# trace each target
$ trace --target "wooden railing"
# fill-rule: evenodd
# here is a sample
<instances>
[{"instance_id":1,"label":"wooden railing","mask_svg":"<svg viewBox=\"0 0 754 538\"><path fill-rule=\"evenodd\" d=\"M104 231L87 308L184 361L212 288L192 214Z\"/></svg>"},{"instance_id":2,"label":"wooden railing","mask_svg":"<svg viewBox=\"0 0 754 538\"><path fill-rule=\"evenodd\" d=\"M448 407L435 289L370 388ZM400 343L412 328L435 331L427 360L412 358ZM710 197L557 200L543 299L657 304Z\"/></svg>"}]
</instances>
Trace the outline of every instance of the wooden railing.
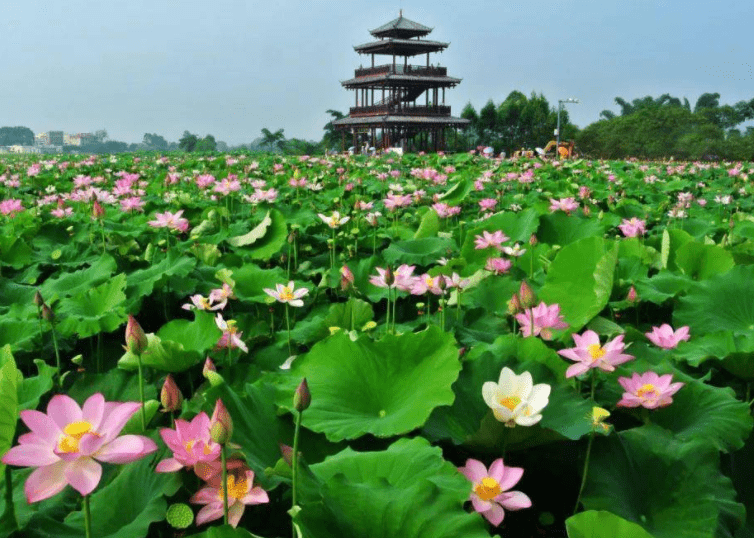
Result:
<instances>
[{"instance_id":1,"label":"wooden railing","mask_svg":"<svg viewBox=\"0 0 754 538\"><path fill-rule=\"evenodd\" d=\"M395 114L417 116L449 116L451 111L451 106L437 105L405 106L401 107L388 105L376 105L370 106L350 107L349 114L350 117L362 117L367 116Z\"/></svg>"},{"instance_id":2,"label":"wooden railing","mask_svg":"<svg viewBox=\"0 0 754 538\"><path fill-rule=\"evenodd\" d=\"M423 76L447 76L447 68L443 67L410 65L396 64L386 64L374 67L360 68L355 70L355 77L361 77L391 74L399 74Z\"/></svg>"}]
</instances>

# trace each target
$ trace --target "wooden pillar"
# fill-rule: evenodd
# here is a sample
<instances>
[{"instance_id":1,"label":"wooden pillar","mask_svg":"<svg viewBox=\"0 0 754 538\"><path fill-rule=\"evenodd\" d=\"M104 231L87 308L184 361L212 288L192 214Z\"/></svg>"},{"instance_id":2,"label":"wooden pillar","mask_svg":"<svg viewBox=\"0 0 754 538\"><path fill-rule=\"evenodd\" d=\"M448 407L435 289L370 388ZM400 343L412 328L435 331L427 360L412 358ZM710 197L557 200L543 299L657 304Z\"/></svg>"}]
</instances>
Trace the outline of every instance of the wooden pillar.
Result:
<instances>
[{"instance_id":1,"label":"wooden pillar","mask_svg":"<svg viewBox=\"0 0 754 538\"><path fill-rule=\"evenodd\" d=\"M373 53L371 56L371 67L374 68L375 66L375 56Z\"/></svg>"},{"instance_id":2,"label":"wooden pillar","mask_svg":"<svg viewBox=\"0 0 754 538\"><path fill-rule=\"evenodd\" d=\"M372 88L371 91L371 98L372 106L376 105L375 104L374 99L374 88Z\"/></svg>"},{"instance_id":3,"label":"wooden pillar","mask_svg":"<svg viewBox=\"0 0 754 538\"><path fill-rule=\"evenodd\" d=\"M442 104L445 105L445 87L443 87L442 90Z\"/></svg>"},{"instance_id":4,"label":"wooden pillar","mask_svg":"<svg viewBox=\"0 0 754 538\"><path fill-rule=\"evenodd\" d=\"M358 89L355 89L355 107L358 107Z\"/></svg>"},{"instance_id":5,"label":"wooden pillar","mask_svg":"<svg viewBox=\"0 0 754 538\"><path fill-rule=\"evenodd\" d=\"M428 51L426 58L426 65L428 69L430 66L430 54Z\"/></svg>"}]
</instances>

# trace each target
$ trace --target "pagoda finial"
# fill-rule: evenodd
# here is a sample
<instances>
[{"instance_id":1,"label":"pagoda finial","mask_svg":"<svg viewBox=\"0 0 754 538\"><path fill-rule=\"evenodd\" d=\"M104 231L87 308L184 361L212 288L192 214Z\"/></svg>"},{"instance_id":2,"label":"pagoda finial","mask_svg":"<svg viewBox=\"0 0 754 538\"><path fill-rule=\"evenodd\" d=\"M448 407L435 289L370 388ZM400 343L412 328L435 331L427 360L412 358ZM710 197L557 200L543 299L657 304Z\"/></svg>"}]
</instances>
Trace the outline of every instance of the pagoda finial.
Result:
<instances>
[{"instance_id":1,"label":"pagoda finial","mask_svg":"<svg viewBox=\"0 0 754 538\"><path fill-rule=\"evenodd\" d=\"M402 9L400 9L399 12L399 18L402 18Z\"/></svg>"}]
</instances>

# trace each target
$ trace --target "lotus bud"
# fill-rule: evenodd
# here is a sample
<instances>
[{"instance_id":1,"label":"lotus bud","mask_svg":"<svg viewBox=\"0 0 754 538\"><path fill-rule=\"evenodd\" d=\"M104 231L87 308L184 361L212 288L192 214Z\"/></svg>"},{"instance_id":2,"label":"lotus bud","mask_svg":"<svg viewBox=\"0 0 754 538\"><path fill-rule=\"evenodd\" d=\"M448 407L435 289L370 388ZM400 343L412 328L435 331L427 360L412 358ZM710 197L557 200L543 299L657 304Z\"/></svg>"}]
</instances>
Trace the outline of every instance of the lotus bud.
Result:
<instances>
[{"instance_id":1,"label":"lotus bud","mask_svg":"<svg viewBox=\"0 0 754 538\"><path fill-rule=\"evenodd\" d=\"M209 374L209 372L216 372L216 368L211 358L207 357L204 364L203 368L202 373L205 378L207 378Z\"/></svg>"},{"instance_id":2,"label":"lotus bud","mask_svg":"<svg viewBox=\"0 0 754 538\"><path fill-rule=\"evenodd\" d=\"M55 319L55 315L52 309L49 305L43 303L42 308L42 317L44 320L52 323Z\"/></svg>"},{"instance_id":3,"label":"lotus bud","mask_svg":"<svg viewBox=\"0 0 754 538\"><path fill-rule=\"evenodd\" d=\"M288 466L292 466L293 447L280 443L279 446L281 452L282 458Z\"/></svg>"},{"instance_id":4,"label":"lotus bud","mask_svg":"<svg viewBox=\"0 0 754 538\"><path fill-rule=\"evenodd\" d=\"M632 303L636 302L638 298L638 294L634 286L632 285L629 290L626 299L628 302Z\"/></svg>"},{"instance_id":5,"label":"lotus bud","mask_svg":"<svg viewBox=\"0 0 754 538\"><path fill-rule=\"evenodd\" d=\"M145 333L133 315L129 314L125 337L127 350L134 355L140 355L148 348L148 341Z\"/></svg>"},{"instance_id":6,"label":"lotus bud","mask_svg":"<svg viewBox=\"0 0 754 538\"><path fill-rule=\"evenodd\" d=\"M103 219L105 215L105 211L98 201L99 200L94 200L93 204L92 213L92 217L95 219L99 220Z\"/></svg>"},{"instance_id":7,"label":"lotus bud","mask_svg":"<svg viewBox=\"0 0 754 538\"><path fill-rule=\"evenodd\" d=\"M353 274L347 265L343 265L340 270L341 280L340 282L342 291L346 291L353 287L355 278Z\"/></svg>"},{"instance_id":8,"label":"lotus bud","mask_svg":"<svg viewBox=\"0 0 754 538\"><path fill-rule=\"evenodd\" d=\"M34 295L33 302L38 308L40 308L45 304L42 296L40 292L37 290Z\"/></svg>"},{"instance_id":9,"label":"lotus bud","mask_svg":"<svg viewBox=\"0 0 754 538\"><path fill-rule=\"evenodd\" d=\"M160 400L165 412L173 412L178 410L181 408L183 400L183 395L175 382L171 374L168 374L161 390L160 396Z\"/></svg>"},{"instance_id":10,"label":"lotus bud","mask_svg":"<svg viewBox=\"0 0 754 538\"><path fill-rule=\"evenodd\" d=\"M519 295L520 304L523 309L529 308L536 305L536 297L532 289L526 281L522 281L519 291L518 295Z\"/></svg>"},{"instance_id":11,"label":"lotus bud","mask_svg":"<svg viewBox=\"0 0 754 538\"><path fill-rule=\"evenodd\" d=\"M538 244L538 240L535 234L531 234L529 241L529 243L531 246L535 246Z\"/></svg>"},{"instance_id":12,"label":"lotus bud","mask_svg":"<svg viewBox=\"0 0 754 538\"><path fill-rule=\"evenodd\" d=\"M440 290L444 292L446 289L448 284L447 277L443 275L439 275L437 278L437 286Z\"/></svg>"},{"instance_id":13,"label":"lotus bud","mask_svg":"<svg viewBox=\"0 0 754 538\"><path fill-rule=\"evenodd\" d=\"M384 280L388 287L392 287L395 281L395 276L390 266L387 266L385 270Z\"/></svg>"},{"instance_id":14,"label":"lotus bud","mask_svg":"<svg viewBox=\"0 0 754 538\"><path fill-rule=\"evenodd\" d=\"M507 304L507 310L510 315L514 315L524 310L521 307L520 301L517 293L514 293L510 299Z\"/></svg>"},{"instance_id":15,"label":"lotus bud","mask_svg":"<svg viewBox=\"0 0 754 538\"><path fill-rule=\"evenodd\" d=\"M311 396L306 379L305 377L299 385L296 390L294 394L293 401L293 406L297 411L302 412L310 406L311 402Z\"/></svg>"},{"instance_id":16,"label":"lotus bud","mask_svg":"<svg viewBox=\"0 0 754 538\"><path fill-rule=\"evenodd\" d=\"M233 424L229 413L223 403L221 399L217 399L210 422L210 437L217 443L223 445L227 444L231 437L233 432Z\"/></svg>"}]
</instances>

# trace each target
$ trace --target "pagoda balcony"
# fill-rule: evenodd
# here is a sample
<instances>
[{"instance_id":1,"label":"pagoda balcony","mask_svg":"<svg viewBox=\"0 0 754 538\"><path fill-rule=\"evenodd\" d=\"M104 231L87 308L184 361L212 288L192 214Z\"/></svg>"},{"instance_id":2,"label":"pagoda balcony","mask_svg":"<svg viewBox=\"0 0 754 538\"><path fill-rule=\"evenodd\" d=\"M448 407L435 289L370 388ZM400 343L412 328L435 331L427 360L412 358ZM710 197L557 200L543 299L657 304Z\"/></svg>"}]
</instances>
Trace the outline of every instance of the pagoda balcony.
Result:
<instances>
[{"instance_id":1,"label":"pagoda balcony","mask_svg":"<svg viewBox=\"0 0 754 538\"><path fill-rule=\"evenodd\" d=\"M444 105L435 105L407 106L399 107L395 105L384 104L382 105L351 107L349 111L350 117L358 117L388 115L428 116L449 116L451 112L451 107Z\"/></svg>"},{"instance_id":2,"label":"pagoda balcony","mask_svg":"<svg viewBox=\"0 0 754 538\"><path fill-rule=\"evenodd\" d=\"M389 75L393 74L404 75L429 76L447 76L447 67L431 66L430 67L417 65L391 64L355 69L355 78L383 75Z\"/></svg>"}]
</instances>

